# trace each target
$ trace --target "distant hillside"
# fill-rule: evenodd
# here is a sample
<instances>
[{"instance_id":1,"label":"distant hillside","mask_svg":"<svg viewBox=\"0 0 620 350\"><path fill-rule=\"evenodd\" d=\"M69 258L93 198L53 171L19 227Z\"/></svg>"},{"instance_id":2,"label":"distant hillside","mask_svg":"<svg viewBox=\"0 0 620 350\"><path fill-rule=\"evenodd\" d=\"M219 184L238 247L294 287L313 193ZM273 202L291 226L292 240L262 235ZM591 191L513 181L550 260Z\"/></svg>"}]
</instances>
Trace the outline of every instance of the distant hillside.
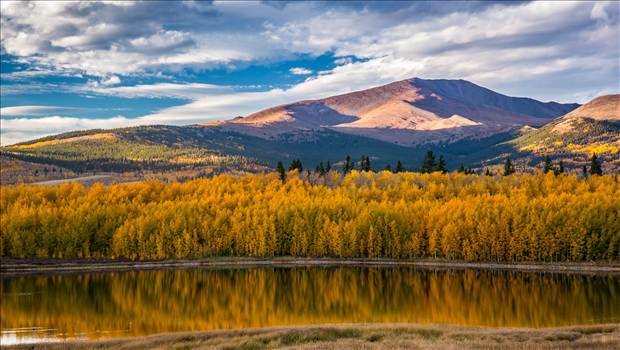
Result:
<instances>
[{"instance_id":1,"label":"distant hillside","mask_svg":"<svg viewBox=\"0 0 620 350\"><path fill-rule=\"evenodd\" d=\"M576 108L578 104L545 103L531 99L506 96L463 80L428 80L413 78L374 88L318 100L303 101L274 107L221 124L220 128L267 139L276 139L282 134L325 129L372 138L409 147L427 144L449 143L468 138L477 139L515 131L526 125L533 126L542 126L551 119L562 115Z\"/></svg>"},{"instance_id":2,"label":"distant hillside","mask_svg":"<svg viewBox=\"0 0 620 350\"><path fill-rule=\"evenodd\" d=\"M538 129L532 130L509 142L521 153L521 157L530 157L535 160L548 155L562 160L569 165L580 166L587 163L589 158L594 153L606 160L607 166L615 169L620 167L620 94L598 97L569 113L549 123Z\"/></svg>"},{"instance_id":3,"label":"distant hillside","mask_svg":"<svg viewBox=\"0 0 620 350\"><path fill-rule=\"evenodd\" d=\"M33 163L1 155L0 156L0 183L3 185L7 185L19 183L27 183L32 182L67 178L77 176L74 172L68 169L49 164Z\"/></svg>"},{"instance_id":4,"label":"distant hillside","mask_svg":"<svg viewBox=\"0 0 620 350\"><path fill-rule=\"evenodd\" d=\"M113 171L117 172L143 170L175 170L199 167L228 167L236 169L251 167L251 160L234 154L224 154L208 147L204 140L208 139L201 129L186 127L163 126L147 126L107 130L92 130L71 132L22 143L3 148L2 153L6 156L13 157L33 162L44 162L66 167L78 171Z\"/></svg>"},{"instance_id":5,"label":"distant hillside","mask_svg":"<svg viewBox=\"0 0 620 350\"><path fill-rule=\"evenodd\" d=\"M432 80L410 79L372 89L316 100L304 101L272 108L226 122L184 126L155 125L107 130L90 130L65 133L2 148L2 156L35 163L51 164L78 172L137 172L199 171L204 174L234 171L254 172L272 168L281 160L288 164L293 159L301 158L305 169L313 169L321 162L329 162L338 168L348 154L357 162L363 154L370 157L373 169L379 170L400 160L408 170L417 170L427 149L445 157L449 169L455 169L462 165L478 168L498 166L509 156L515 160L521 172L538 169L545 154L564 161L566 167L576 169L586 163L593 151L602 156L606 172L620 169L620 132L618 106L619 95L604 96L576 109L576 104L545 103L526 98L509 97L461 80Z\"/></svg>"}]
</instances>

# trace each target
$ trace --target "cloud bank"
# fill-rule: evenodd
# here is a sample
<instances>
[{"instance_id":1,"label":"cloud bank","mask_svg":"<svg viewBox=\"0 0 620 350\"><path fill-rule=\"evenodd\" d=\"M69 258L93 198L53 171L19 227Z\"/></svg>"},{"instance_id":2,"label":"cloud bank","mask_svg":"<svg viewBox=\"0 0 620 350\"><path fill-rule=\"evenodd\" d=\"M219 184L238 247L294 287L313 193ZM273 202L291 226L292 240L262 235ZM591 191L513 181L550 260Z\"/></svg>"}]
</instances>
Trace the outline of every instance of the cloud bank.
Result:
<instances>
[{"instance_id":1,"label":"cloud bank","mask_svg":"<svg viewBox=\"0 0 620 350\"><path fill-rule=\"evenodd\" d=\"M466 79L506 94L567 102L584 102L595 96L620 91L620 5L616 2L528 2L524 3L450 2L409 3L403 2L286 3L204 2L185 1L181 2L62 2L2 2L2 50L30 68L25 72L3 74L3 79L26 81L40 75L88 75L99 77L96 84L86 84L77 90L103 96L187 99L189 103L137 118L113 117L94 121L98 127L112 127L156 122L177 124L229 118L254 112L262 108L302 99L317 98L367 88L410 77ZM325 54L334 55L333 69L317 70L299 66L290 68L287 73L307 78L298 84L264 91L239 91L234 87L183 78L186 71L207 71L219 66L232 70L247 64L267 65L302 55L313 57ZM66 122L28 118L10 119L5 117L24 117L19 109L6 112L2 110L2 143L7 144L8 134L40 135L37 123L51 123L59 131L90 127L89 121L68 117ZM125 85L126 78L161 73L171 75L175 82ZM49 118L62 118L63 111L49 111Z\"/></svg>"}]
</instances>

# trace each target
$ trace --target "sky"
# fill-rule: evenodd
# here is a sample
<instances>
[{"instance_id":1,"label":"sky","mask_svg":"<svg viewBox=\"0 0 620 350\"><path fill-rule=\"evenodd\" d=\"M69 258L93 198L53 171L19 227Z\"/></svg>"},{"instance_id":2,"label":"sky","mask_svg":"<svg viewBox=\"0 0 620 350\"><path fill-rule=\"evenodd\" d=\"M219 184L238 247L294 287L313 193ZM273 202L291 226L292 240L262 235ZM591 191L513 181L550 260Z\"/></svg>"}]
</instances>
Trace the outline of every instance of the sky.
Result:
<instances>
[{"instance_id":1,"label":"sky","mask_svg":"<svg viewBox=\"0 0 620 350\"><path fill-rule=\"evenodd\" d=\"M355 91L413 77L468 80L506 95L530 97L544 101L584 103L596 96L620 92L620 4L616 2L440 2L301 2L183 1L21 2L1 1L1 69L0 134L2 146L66 131L150 124L182 125L246 115L274 105Z\"/></svg>"}]
</instances>

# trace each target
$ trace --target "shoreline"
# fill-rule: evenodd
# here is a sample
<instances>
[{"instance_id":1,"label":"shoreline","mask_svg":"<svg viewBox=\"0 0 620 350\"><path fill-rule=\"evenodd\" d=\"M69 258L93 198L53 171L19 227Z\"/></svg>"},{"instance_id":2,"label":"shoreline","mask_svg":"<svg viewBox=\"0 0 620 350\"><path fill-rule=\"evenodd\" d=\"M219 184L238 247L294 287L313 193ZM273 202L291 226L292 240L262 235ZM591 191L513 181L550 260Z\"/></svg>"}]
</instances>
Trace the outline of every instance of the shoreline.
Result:
<instances>
[{"instance_id":1,"label":"shoreline","mask_svg":"<svg viewBox=\"0 0 620 350\"><path fill-rule=\"evenodd\" d=\"M543 262L477 262L455 261L435 259L392 259L320 258L278 257L273 258L223 257L214 258L155 260L101 259L96 258L74 259L24 259L2 258L0 266L0 276L4 277L37 274L77 273L150 270L184 268L241 268L264 267L408 267L426 269L451 269L500 270L530 272L544 272L590 274L607 274L620 275L620 262L609 263L605 262L561 262L557 263Z\"/></svg>"},{"instance_id":2,"label":"shoreline","mask_svg":"<svg viewBox=\"0 0 620 350\"><path fill-rule=\"evenodd\" d=\"M330 348L349 349L441 349L445 348L474 349L615 349L620 346L620 324L605 324L544 328L485 327L429 324L357 324L330 324L299 326L281 326L275 327L169 333L111 339L71 340L65 342L10 345L6 349L65 349L69 348L82 349L107 349L120 348L133 350L157 348L236 349L326 349Z\"/></svg>"}]
</instances>

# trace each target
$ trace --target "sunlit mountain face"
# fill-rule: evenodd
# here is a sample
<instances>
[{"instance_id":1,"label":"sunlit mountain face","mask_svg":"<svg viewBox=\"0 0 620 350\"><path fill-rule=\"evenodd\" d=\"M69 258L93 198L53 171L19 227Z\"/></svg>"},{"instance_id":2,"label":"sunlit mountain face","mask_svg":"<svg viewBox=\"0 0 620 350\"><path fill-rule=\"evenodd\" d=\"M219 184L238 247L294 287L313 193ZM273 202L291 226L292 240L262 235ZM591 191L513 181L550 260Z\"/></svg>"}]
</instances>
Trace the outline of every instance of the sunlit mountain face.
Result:
<instances>
[{"instance_id":1,"label":"sunlit mountain face","mask_svg":"<svg viewBox=\"0 0 620 350\"><path fill-rule=\"evenodd\" d=\"M358 136L407 147L417 144L467 136L486 137L498 131L513 131L524 125L539 127L544 120L516 119L516 115L542 119L561 116L569 111L554 105L538 116L535 110L474 99L471 85L437 86L437 79L464 80L502 95L528 97L538 101L583 104L595 97L618 92L619 4L614 2L445 2L213 2L23 2L2 2L1 77L1 141L4 146L63 132L90 129L106 129L149 124L187 125L246 117L236 122L236 132L252 130L250 121L259 119L255 113L277 106L290 106L295 121L327 126L330 132ZM356 105L326 98L394 83L409 80L410 91L389 91ZM315 108L331 108L346 116L336 120L316 119ZM491 125L489 113L494 108L501 108L501 125ZM472 131L445 134L453 126ZM317 99L320 104L290 104ZM374 132L377 127L402 131ZM264 134L245 132L264 140Z\"/></svg>"}]
</instances>

